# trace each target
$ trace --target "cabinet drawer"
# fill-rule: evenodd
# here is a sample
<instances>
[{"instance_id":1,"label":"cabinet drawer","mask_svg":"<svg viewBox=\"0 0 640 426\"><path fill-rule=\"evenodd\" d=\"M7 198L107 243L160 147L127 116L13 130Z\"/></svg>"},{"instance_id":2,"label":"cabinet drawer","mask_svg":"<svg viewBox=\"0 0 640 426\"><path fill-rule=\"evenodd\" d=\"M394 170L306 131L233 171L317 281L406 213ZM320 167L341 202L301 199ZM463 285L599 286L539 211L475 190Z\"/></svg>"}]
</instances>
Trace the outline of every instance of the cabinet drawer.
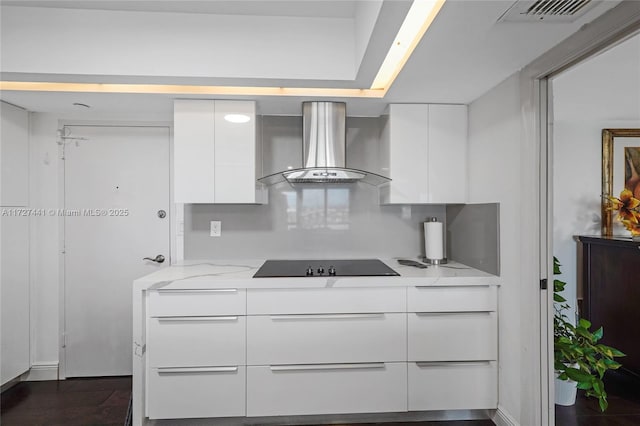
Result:
<instances>
[{"instance_id":1,"label":"cabinet drawer","mask_svg":"<svg viewBox=\"0 0 640 426\"><path fill-rule=\"evenodd\" d=\"M497 290L495 286L458 286L454 287L408 287L407 308L408 312L452 312L475 311L496 311L497 305Z\"/></svg>"},{"instance_id":2,"label":"cabinet drawer","mask_svg":"<svg viewBox=\"0 0 640 426\"><path fill-rule=\"evenodd\" d=\"M295 314L318 313L364 313L387 312L405 312L406 304L406 290L402 288L323 288L319 289L289 289L249 290L247 296L247 313L252 314Z\"/></svg>"},{"instance_id":3,"label":"cabinet drawer","mask_svg":"<svg viewBox=\"0 0 640 426\"><path fill-rule=\"evenodd\" d=\"M497 360L497 327L496 314L492 312L472 312L470 313L438 313L426 314L408 313L408 361L446 361Z\"/></svg>"},{"instance_id":4,"label":"cabinet drawer","mask_svg":"<svg viewBox=\"0 0 640 426\"><path fill-rule=\"evenodd\" d=\"M170 317L150 318L147 345L148 360L151 367L178 367L216 365L245 365L245 330L246 316L221 316L219 317Z\"/></svg>"},{"instance_id":5,"label":"cabinet drawer","mask_svg":"<svg viewBox=\"0 0 640 426\"><path fill-rule=\"evenodd\" d=\"M247 364L252 365L333 363L354 362L406 361L406 314L393 314L369 313L367 314L322 314L251 316L247 318Z\"/></svg>"},{"instance_id":6,"label":"cabinet drawer","mask_svg":"<svg viewBox=\"0 0 640 426\"><path fill-rule=\"evenodd\" d=\"M407 411L407 375L406 363L374 363L369 364L290 365L284 366L263 366L247 367L247 416L255 416L356 413L391 412Z\"/></svg>"},{"instance_id":7,"label":"cabinet drawer","mask_svg":"<svg viewBox=\"0 0 640 426\"><path fill-rule=\"evenodd\" d=\"M204 289L202 290L155 290L149 292L149 315L153 317L160 316L200 316L223 315L244 315L246 311L246 295L245 290L231 289Z\"/></svg>"},{"instance_id":8,"label":"cabinet drawer","mask_svg":"<svg viewBox=\"0 0 640 426\"><path fill-rule=\"evenodd\" d=\"M448 362L446 363L408 363L408 411L433 410L482 409L497 409L497 368L495 362Z\"/></svg>"},{"instance_id":9,"label":"cabinet drawer","mask_svg":"<svg viewBox=\"0 0 640 426\"><path fill-rule=\"evenodd\" d=\"M152 419L218 417L245 416L245 390L246 370L244 366L225 366L218 367L150 369L149 374L147 392L147 416Z\"/></svg>"}]
</instances>

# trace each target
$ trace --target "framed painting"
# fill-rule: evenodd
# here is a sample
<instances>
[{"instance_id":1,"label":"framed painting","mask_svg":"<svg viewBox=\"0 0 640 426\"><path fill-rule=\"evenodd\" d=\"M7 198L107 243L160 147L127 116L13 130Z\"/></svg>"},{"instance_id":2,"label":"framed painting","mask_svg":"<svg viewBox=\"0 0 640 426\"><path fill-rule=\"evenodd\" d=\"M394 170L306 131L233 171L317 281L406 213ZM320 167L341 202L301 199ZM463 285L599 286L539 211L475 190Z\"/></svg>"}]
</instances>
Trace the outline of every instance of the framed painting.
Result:
<instances>
[{"instance_id":1,"label":"framed painting","mask_svg":"<svg viewBox=\"0 0 640 426\"><path fill-rule=\"evenodd\" d=\"M613 218L614 214L609 208L608 197L613 196L618 197L621 191L626 188L632 191L636 198L640 198L640 129L603 129L602 134L602 220L601 231L603 236L611 236L614 232Z\"/></svg>"}]
</instances>

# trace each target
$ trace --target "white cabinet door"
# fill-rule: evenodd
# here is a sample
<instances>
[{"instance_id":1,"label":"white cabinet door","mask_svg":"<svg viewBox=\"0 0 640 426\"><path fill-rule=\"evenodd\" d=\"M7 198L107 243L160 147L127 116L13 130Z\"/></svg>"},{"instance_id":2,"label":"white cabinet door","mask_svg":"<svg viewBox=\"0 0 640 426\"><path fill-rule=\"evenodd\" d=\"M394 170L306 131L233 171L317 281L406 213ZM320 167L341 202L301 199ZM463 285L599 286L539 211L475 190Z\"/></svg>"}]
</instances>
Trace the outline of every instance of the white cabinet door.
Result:
<instances>
[{"instance_id":1,"label":"white cabinet door","mask_svg":"<svg viewBox=\"0 0 640 426\"><path fill-rule=\"evenodd\" d=\"M247 295L247 311L248 315L272 314L361 313L406 312L406 288L378 288L329 288L307 289L249 289Z\"/></svg>"},{"instance_id":2,"label":"white cabinet door","mask_svg":"<svg viewBox=\"0 0 640 426\"><path fill-rule=\"evenodd\" d=\"M429 117L428 136L429 146L428 161L429 203L466 203L467 196L467 107L463 105L429 105Z\"/></svg>"},{"instance_id":3,"label":"white cabinet door","mask_svg":"<svg viewBox=\"0 0 640 426\"><path fill-rule=\"evenodd\" d=\"M30 334L29 323L29 216L4 216L0 218L1 254L0 275L1 327L1 359L1 381L3 385L26 371L30 368L29 350L29 338Z\"/></svg>"},{"instance_id":4,"label":"white cabinet door","mask_svg":"<svg viewBox=\"0 0 640 426\"><path fill-rule=\"evenodd\" d=\"M147 394L147 416L152 419L194 418L217 417L230 417L245 416L246 366L206 366L193 368L165 368L153 369L149 371Z\"/></svg>"},{"instance_id":5,"label":"white cabinet door","mask_svg":"<svg viewBox=\"0 0 640 426\"><path fill-rule=\"evenodd\" d=\"M28 137L29 127L28 112L0 101L0 115L1 119L0 126L0 171L1 175L0 182L0 206L28 206L29 163L28 158Z\"/></svg>"},{"instance_id":6,"label":"white cabinet door","mask_svg":"<svg viewBox=\"0 0 640 426\"><path fill-rule=\"evenodd\" d=\"M262 176L256 176L256 124L255 103L243 101L215 101L215 187L214 203L240 203L255 202L257 179ZM244 122L242 117L247 117L248 121Z\"/></svg>"},{"instance_id":7,"label":"white cabinet door","mask_svg":"<svg viewBox=\"0 0 640 426\"><path fill-rule=\"evenodd\" d=\"M215 159L214 139L215 135L215 101L209 100L175 100L174 105L174 177L174 199L176 203L214 203L215 172L213 167Z\"/></svg>"},{"instance_id":8,"label":"white cabinet door","mask_svg":"<svg viewBox=\"0 0 640 426\"><path fill-rule=\"evenodd\" d=\"M495 312L453 312L449 313L408 313L408 361L448 361L497 360L497 321Z\"/></svg>"},{"instance_id":9,"label":"white cabinet door","mask_svg":"<svg viewBox=\"0 0 640 426\"><path fill-rule=\"evenodd\" d=\"M242 289L229 288L221 289L181 290L153 290L149 291L149 316L154 317L191 316L236 315L243 315L246 311L246 290Z\"/></svg>"},{"instance_id":10,"label":"white cabinet door","mask_svg":"<svg viewBox=\"0 0 640 426\"><path fill-rule=\"evenodd\" d=\"M247 363L251 365L335 363L348 362L361 362L402 361L406 360L406 314L395 314L370 313L366 314L317 314L293 315L249 316L247 322Z\"/></svg>"},{"instance_id":11,"label":"white cabinet door","mask_svg":"<svg viewBox=\"0 0 640 426\"><path fill-rule=\"evenodd\" d=\"M247 416L255 416L330 414L353 413L397 412L407 411L407 372L406 363L366 363L358 364L306 365L266 366L247 367Z\"/></svg>"},{"instance_id":12,"label":"white cabinet door","mask_svg":"<svg viewBox=\"0 0 640 426\"><path fill-rule=\"evenodd\" d=\"M448 410L493 409L497 408L497 369L496 362L454 362L414 363L408 364L408 411L437 410Z\"/></svg>"},{"instance_id":13,"label":"white cabinet door","mask_svg":"<svg viewBox=\"0 0 640 426\"><path fill-rule=\"evenodd\" d=\"M150 318L147 344L148 362L151 367L193 367L211 365L244 365L246 352L245 340L245 316L214 316L212 317L172 317Z\"/></svg>"},{"instance_id":14,"label":"white cabinet door","mask_svg":"<svg viewBox=\"0 0 640 426\"><path fill-rule=\"evenodd\" d=\"M497 310L497 286L456 286L444 287L426 286L424 287L409 287L407 299L407 312L488 312Z\"/></svg>"},{"instance_id":15,"label":"white cabinet door","mask_svg":"<svg viewBox=\"0 0 640 426\"><path fill-rule=\"evenodd\" d=\"M382 135L383 152L388 153L389 170L392 181L380 188L381 202L387 204L409 204L428 203L428 197L428 104L392 104L388 108L389 118L385 122Z\"/></svg>"},{"instance_id":16,"label":"white cabinet door","mask_svg":"<svg viewBox=\"0 0 640 426\"><path fill-rule=\"evenodd\" d=\"M260 167L256 120L255 101L185 100L175 100L174 105L174 197L176 203L265 203L265 193L256 181Z\"/></svg>"},{"instance_id":17,"label":"white cabinet door","mask_svg":"<svg viewBox=\"0 0 640 426\"><path fill-rule=\"evenodd\" d=\"M388 176L393 180L380 188L380 202L384 204L427 204L466 203L467 194L467 107L463 105L405 104L391 104L383 118L383 127L381 135L381 149L384 155L388 157L388 163L383 164L383 169L388 169Z\"/></svg>"}]
</instances>

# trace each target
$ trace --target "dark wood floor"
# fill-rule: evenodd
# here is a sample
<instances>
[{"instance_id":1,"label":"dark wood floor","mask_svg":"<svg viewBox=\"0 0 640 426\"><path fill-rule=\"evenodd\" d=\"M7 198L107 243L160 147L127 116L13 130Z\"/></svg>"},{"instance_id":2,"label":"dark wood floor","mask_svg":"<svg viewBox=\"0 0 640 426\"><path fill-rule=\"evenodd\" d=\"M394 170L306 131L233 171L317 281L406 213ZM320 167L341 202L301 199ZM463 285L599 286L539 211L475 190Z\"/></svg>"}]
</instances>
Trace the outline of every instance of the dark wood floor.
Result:
<instances>
[{"instance_id":1,"label":"dark wood floor","mask_svg":"<svg viewBox=\"0 0 640 426\"><path fill-rule=\"evenodd\" d=\"M115 377L111 378L69 379L64 381L30 382L22 382L2 393L0 420L3 426L19 425L24 426L52 426L123 425L127 411L131 387L131 377ZM385 425L436 426L493 426L493 422L486 420L484 421L435 422L389 423Z\"/></svg>"},{"instance_id":2,"label":"dark wood floor","mask_svg":"<svg viewBox=\"0 0 640 426\"><path fill-rule=\"evenodd\" d=\"M55 425L81 426L94 425L117 425L122 426L126 417L131 390L131 377L114 377L112 378L86 379L73 379L61 381L22 382L5 391L1 398L1 406L0 419L3 426L18 425L22 426Z\"/></svg>"},{"instance_id":3,"label":"dark wood floor","mask_svg":"<svg viewBox=\"0 0 640 426\"><path fill-rule=\"evenodd\" d=\"M115 377L111 378L71 379L63 381L31 382L22 382L4 392L1 399L0 423L5 426L17 425L24 426L50 426L123 425L127 411L131 387L131 377ZM636 384L619 377L614 381L607 381L607 389L609 393L609 408L605 414L600 412L596 401L580 395L575 406L567 407L556 406L556 426L640 426L640 388ZM492 421L479 421L394 423L386 425L427 426L493 426Z\"/></svg>"},{"instance_id":4,"label":"dark wood floor","mask_svg":"<svg viewBox=\"0 0 640 426\"><path fill-rule=\"evenodd\" d=\"M640 381L611 371L605 378L605 387L608 394L609 407L605 413L600 412L597 400L585 397L580 392L574 406L565 407L555 406L556 426L640 426Z\"/></svg>"}]
</instances>

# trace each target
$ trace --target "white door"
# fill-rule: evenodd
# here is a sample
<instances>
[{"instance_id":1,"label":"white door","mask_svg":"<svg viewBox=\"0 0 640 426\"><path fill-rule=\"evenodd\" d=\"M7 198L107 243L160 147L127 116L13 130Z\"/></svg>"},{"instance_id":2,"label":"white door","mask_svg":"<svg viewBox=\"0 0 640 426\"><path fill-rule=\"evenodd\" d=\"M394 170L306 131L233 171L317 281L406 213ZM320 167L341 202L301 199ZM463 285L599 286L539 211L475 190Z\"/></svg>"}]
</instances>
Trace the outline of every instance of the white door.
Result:
<instances>
[{"instance_id":1,"label":"white door","mask_svg":"<svg viewBox=\"0 0 640 426\"><path fill-rule=\"evenodd\" d=\"M170 230L168 213L170 205L169 186L169 127L65 126L64 133L76 139L67 139L65 144L64 181L64 247L64 345L65 377L127 375L132 373L132 281L169 264ZM167 259L161 264L143 258L155 258L159 254Z\"/></svg>"}]
</instances>

